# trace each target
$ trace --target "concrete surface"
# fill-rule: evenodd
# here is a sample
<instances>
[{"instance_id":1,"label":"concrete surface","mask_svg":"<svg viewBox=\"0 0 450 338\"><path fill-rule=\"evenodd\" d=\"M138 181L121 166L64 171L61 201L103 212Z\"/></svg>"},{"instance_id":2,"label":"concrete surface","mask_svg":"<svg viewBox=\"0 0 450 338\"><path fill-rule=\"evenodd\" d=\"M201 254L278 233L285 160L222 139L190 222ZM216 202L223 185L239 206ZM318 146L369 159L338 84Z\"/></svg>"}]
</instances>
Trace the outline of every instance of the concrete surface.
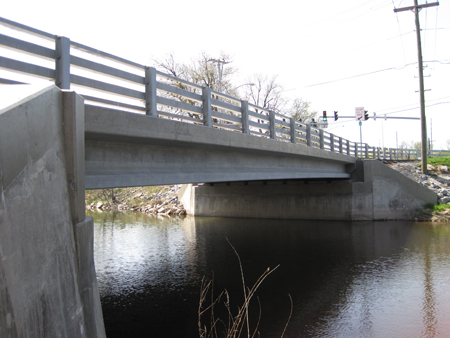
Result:
<instances>
[{"instance_id":1,"label":"concrete surface","mask_svg":"<svg viewBox=\"0 0 450 338\"><path fill-rule=\"evenodd\" d=\"M291 181L255 182L206 185L186 185L179 191L179 196L189 215L201 216L268 218L323 220L346 220L351 221L374 220L398 220L411 219L414 213L428 203L437 203L437 195L425 187L411 180L376 160L367 160L355 175L363 177L363 181L358 180L354 181Z\"/></svg>"},{"instance_id":2,"label":"concrete surface","mask_svg":"<svg viewBox=\"0 0 450 338\"><path fill-rule=\"evenodd\" d=\"M0 281L0 334L1 338L22 337L105 337L101 309L95 307L100 304L96 285L95 272L92 268L93 256L90 249L92 232L89 226L93 219L83 219L79 227L84 228L75 233L74 215L81 215L71 208L69 189L77 185L77 178L73 180L74 186L70 187L66 165L66 141L64 133L64 96L69 95L71 100L78 100L73 93L63 93L52 85L0 112ZM89 307L98 317L88 318L89 311ZM90 287L92 294L88 297L84 295Z\"/></svg>"},{"instance_id":3,"label":"concrete surface","mask_svg":"<svg viewBox=\"0 0 450 338\"><path fill-rule=\"evenodd\" d=\"M86 106L85 124L86 132L86 189L188 183L305 178L326 178L341 179L350 177L347 166L355 163L357 158L291 143L278 141L196 125L98 107Z\"/></svg>"}]
</instances>

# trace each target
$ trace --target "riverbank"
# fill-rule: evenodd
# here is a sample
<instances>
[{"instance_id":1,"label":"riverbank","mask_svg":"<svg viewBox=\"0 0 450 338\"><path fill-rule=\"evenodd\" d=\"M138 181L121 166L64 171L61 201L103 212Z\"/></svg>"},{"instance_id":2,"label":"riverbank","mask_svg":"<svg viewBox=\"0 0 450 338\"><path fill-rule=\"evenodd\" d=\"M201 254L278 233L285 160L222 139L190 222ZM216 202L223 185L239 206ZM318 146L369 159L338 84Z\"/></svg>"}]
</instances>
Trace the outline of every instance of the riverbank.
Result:
<instances>
[{"instance_id":1,"label":"riverbank","mask_svg":"<svg viewBox=\"0 0 450 338\"><path fill-rule=\"evenodd\" d=\"M387 163L387 165L420 184L421 184L427 187L438 195L438 205L427 205L425 209L416 215L416 221L445 222L450 222L450 175L448 167L449 158L445 161L445 157L444 161L430 159L430 163L427 167L428 171L427 175L422 174L419 162L399 162Z\"/></svg>"},{"instance_id":2,"label":"riverbank","mask_svg":"<svg viewBox=\"0 0 450 338\"><path fill-rule=\"evenodd\" d=\"M164 216L169 215L185 215L186 212L182 204L178 199L178 195L181 185L174 185L172 186L138 187L109 189L91 190L86 190L86 208L92 210L125 211L144 212L148 214L156 214Z\"/></svg>"}]
</instances>

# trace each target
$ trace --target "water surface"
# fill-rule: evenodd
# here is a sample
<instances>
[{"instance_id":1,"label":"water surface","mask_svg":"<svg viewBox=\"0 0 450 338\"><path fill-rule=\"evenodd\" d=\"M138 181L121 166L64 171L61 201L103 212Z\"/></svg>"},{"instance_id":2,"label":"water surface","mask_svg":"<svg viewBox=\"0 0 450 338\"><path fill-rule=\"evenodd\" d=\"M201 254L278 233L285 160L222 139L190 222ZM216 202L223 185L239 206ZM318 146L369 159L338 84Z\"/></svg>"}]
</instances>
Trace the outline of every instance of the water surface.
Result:
<instances>
[{"instance_id":1,"label":"water surface","mask_svg":"<svg viewBox=\"0 0 450 338\"><path fill-rule=\"evenodd\" d=\"M262 309L259 330L262 337L280 337L290 313L290 295L293 301L293 313L284 337L450 337L450 224L398 222L368 222L360 223L224 218L170 218L158 219L148 215L129 213L91 213L95 221L95 259L106 329L108 338L121 337L198 337L198 307L202 277L214 278L214 295L226 289L230 296L233 311L243 302L243 292L239 261L228 241L234 246L241 259L246 284L250 287L267 268L279 266L262 284L257 292ZM259 311L256 297L250 308L250 324L256 324ZM215 306L217 316L226 321L223 304Z\"/></svg>"}]
</instances>

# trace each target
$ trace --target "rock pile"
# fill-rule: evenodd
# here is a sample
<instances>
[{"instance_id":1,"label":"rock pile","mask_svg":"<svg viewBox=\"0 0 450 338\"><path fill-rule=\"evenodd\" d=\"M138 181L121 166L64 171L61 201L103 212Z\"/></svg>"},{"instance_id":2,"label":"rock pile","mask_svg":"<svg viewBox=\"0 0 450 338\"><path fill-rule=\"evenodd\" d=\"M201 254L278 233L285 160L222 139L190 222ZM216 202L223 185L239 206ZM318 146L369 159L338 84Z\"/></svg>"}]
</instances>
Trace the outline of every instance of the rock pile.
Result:
<instances>
[{"instance_id":1,"label":"rock pile","mask_svg":"<svg viewBox=\"0 0 450 338\"><path fill-rule=\"evenodd\" d=\"M178 193L182 185L175 185L166 192L162 193L155 193L151 196L145 198L149 201L156 201L156 203L151 203L146 205L141 211L152 214L167 215L185 215L186 213L183 205L178 199Z\"/></svg>"},{"instance_id":2,"label":"rock pile","mask_svg":"<svg viewBox=\"0 0 450 338\"><path fill-rule=\"evenodd\" d=\"M112 189L106 189L102 190L102 198L99 200L86 205L87 209L98 210L108 210L131 211L143 212L151 214L156 214L164 216L169 215L185 215L186 212L182 204L178 199L178 193L182 185L174 185L167 187L158 192L148 195L144 188L128 188L120 189L120 192L112 193Z\"/></svg>"},{"instance_id":3,"label":"rock pile","mask_svg":"<svg viewBox=\"0 0 450 338\"><path fill-rule=\"evenodd\" d=\"M393 163L389 165L394 169L417 182L427 187L435 192L438 196L438 203L450 204L450 175L447 166L440 166L437 168L431 165L428 165L428 175L422 174L421 169L418 163L412 162L400 162L398 163Z\"/></svg>"}]
</instances>

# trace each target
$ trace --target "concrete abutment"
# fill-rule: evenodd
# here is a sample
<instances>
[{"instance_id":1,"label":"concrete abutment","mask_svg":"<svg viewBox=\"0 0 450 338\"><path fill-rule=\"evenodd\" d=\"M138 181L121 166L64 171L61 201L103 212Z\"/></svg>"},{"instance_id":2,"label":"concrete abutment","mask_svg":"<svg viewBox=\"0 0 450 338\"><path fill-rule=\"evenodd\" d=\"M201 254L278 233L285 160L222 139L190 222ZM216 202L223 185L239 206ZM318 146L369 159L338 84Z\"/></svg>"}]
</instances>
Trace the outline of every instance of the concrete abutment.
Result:
<instances>
[{"instance_id":1,"label":"concrete abutment","mask_svg":"<svg viewBox=\"0 0 450 338\"><path fill-rule=\"evenodd\" d=\"M354 221L377 220L399 220L412 219L413 215L427 203L437 203L437 197L435 193L376 160L366 160L357 163L356 169L352 174L353 180L315 181L298 180L294 181L273 181L245 182L226 184L185 185L180 191L179 198L183 203L188 214L199 216L266 218L322 220L341 220Z\"/></svg>"},{"instance_id":2,"label":"concrete abutment","mask_svg":"<svg viewBox=\"0 0 450 338\"><path fill-rule=\"evenodd\" d=\"M82 98L73 92L64 92L52 86L41 90L14 105L0 111L0 300L0 336L5 338L26 337L105 337L105 333L93 257L93 218L85 216L84 197L84 103Z\"/></svg>"}]
</instances>

